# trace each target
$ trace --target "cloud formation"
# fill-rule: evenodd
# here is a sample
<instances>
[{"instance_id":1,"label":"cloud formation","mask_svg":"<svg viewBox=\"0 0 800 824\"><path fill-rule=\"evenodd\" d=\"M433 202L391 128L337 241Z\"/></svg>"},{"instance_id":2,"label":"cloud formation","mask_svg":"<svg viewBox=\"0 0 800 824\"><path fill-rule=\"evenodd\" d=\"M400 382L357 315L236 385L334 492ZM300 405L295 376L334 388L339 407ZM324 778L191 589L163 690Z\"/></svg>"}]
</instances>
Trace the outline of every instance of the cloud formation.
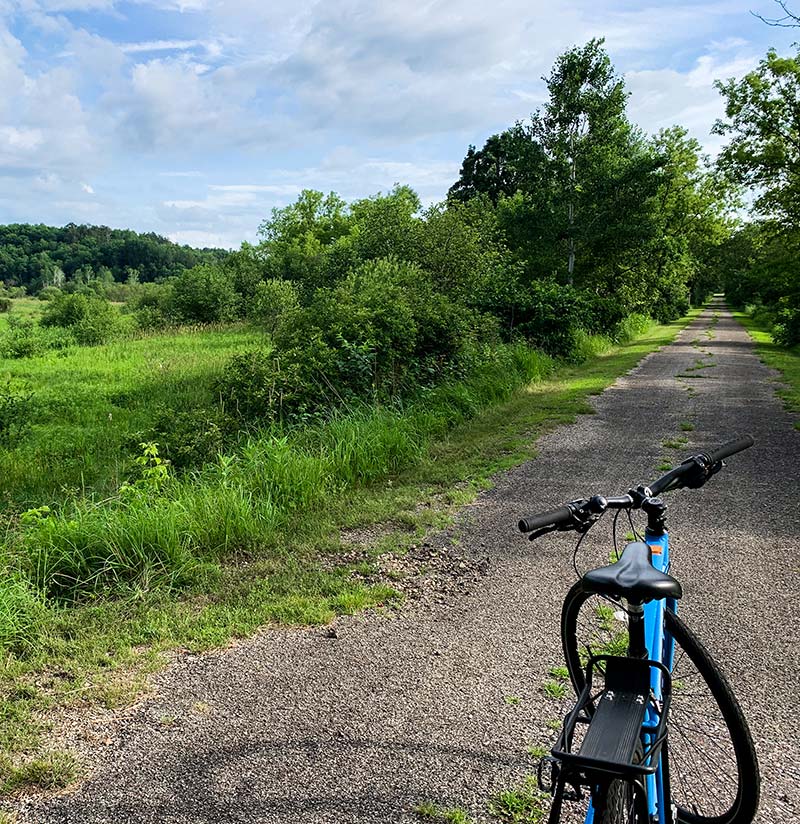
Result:
<instances>
[{"instance_id":1,"label":"cloud formation","mask_svg":"<svg viewBox=\"0 0 800 824\"><path fill-rule=\"evenodd\" d=\"M574 0L555 8L542 0L497 0L489 9L479 0L436 0L410 5L400 0L339 0L335 3L293 0L0 0L0 222L91 220L149 230L234 245L254 237L258 222L304 187L334 189L351 199L406 181L428 202L442 197L456 176L466 147L529 115L544 99L544 76L561 50L601 35L631 93L630 116L649 132L681 122L713 152L718 148L708 131L723 109L712 80L747 72L777 36L787 46L793 36L762 25L748 12L771 10L769 0L706 0L643 5L625 0Z\"/></svg>"}]
</instances>

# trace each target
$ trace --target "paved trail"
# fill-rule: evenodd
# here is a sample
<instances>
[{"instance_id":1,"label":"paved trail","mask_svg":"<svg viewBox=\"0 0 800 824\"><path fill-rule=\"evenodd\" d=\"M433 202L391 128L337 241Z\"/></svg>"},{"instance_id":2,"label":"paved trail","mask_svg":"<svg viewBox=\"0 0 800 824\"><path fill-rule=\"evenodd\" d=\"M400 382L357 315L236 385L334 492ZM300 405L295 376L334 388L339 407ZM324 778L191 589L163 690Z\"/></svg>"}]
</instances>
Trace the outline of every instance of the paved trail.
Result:
<instances>
[{"instance_id":1,"label":"paved trail","mask_svg":"<svg viewBox=\"0 0 800 824\"><path fill-rule=\"evenodd\" d=\"M756 359L747 335L718 304L684 331L676 343L651 356L596 400L597 413L544 438L539 458L499 477L496 486L467 509L457 533L464 555L489 556L488 572L464 594L417 601L394 616L363 616L339 622L337 638L322 630L275 630L213 655L184 658L156 680L156 695L127 720L92 778L69 796L25 802L24 817L37 822L170 822L268 822L272 824L384 824L415 821L413 806L424 800L483 809L486 797L532 770L525 746L553 739L547 724L562 708L540 692L550 666L560 663L557 618L564 593L572 580L570 539L554 536L532 546L514 530L518 516L588 493L625 491L629 482L652 479L665 452L661 441L680 434L680 422L694 423L689 449L714 446L738 434L753 433L758 447L732 459L727 471L701 491L675 494L670 500L676 576L685 583L684 615L724 666L751 722L764 774L761 822L785 823L800 816L800 748L797 719L800 655L798 608L798 501L800 497L800 435L774 395L771 373ZM583 561L587 569L607 556L607 547L595 538ZM716 366L686 373L699 357Z\"/></svg>"}]
</instances>

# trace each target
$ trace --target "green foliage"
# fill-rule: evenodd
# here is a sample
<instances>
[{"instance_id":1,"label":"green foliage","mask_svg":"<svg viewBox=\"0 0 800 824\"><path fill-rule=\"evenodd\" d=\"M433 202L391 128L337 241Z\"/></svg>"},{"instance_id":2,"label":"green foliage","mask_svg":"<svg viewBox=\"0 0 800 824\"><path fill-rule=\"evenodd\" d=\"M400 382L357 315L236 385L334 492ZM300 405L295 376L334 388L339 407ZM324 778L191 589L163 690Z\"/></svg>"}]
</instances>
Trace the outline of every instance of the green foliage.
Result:
<instances>
[{"instance_id":1,"label":"green foliage","mask_svg":"<svg viewBox=\"0 0 800 824\"><path fill-rule=\"evenodd\" d=\"M275 351L253 351L234 357L218 388L227 410L245 419L280 420L325 413L332 408L376 397L387 399L405 396L422 386L427 386L456 373L477 344L494 338L493 323L437 292L424 272L416 266L393 259L377 259L364 263L333 287L317 289L309 306L289 311L275 332Z\"/></svg>"},{"instance_id":2,"label":"green foliage","mask_svg":"<svg viewBox=\"0 0 800 824\"><path fill-rule=\"evenodd\" d=\"M298 288L292 281L279 280L271 278L261 282L256 286L248 312L250 319L269 332L273 333L282 319L289 313L300 308L300 296Z\"/></svg>"},{"instance_id":3,"label":"green foliage","mask_svg":"<svg viewBox=\"0 0 800 824\"><path fill-rule=\"evenodd\" d=\"M770 49L757 68L739 80L718 81L716 85L726 101L726 121L716 121L714 133L732 136L731 141L721 152L720 161L721 167L738 182L758 190L755 204L758 211L766 216L780 215L796 226L800 218L800 150L796 137L800 129L800 53L787 57L780 57L774 49Z\"/></svg>"},{"instance_id":4,"label":"green foliage","mask_svg":"<svg viewBox=\"0 0 800 824\"><path fill-rule=\"evenodd\" d=\"M0 581L0 651L21 655L30 654L37 646L40 640L42 627L49 616L49 610L42 593L35 590L30 581L18 571L9 573L6 569Z\"/></svg>"},{"instance_id":5,"label":"green foliage","mask_svg":"<svg viewBox=\"0 0 800 824\"><path fill-rule=\"evenodd\" d=\"M0 227L0 279L8 284L26 286L32 294L43 287L85 284L97 280L107 285L128 280L131 272L136 272L136 279L145 282L176 275L181 271L204 262L215 262L223 259L226 253L221 250L199 250L177 245L153 233L139 234L129 230L110 229L106 227L69 224L59 228L42 225L13 224Z\"/></svg>"},{"instance_id":6,"label":"green foliage","mask_svg":"<svg viewBox=\"0 0 800 824\"><path fill-rule=\"evenodd\" d=\"M0 383L0 444L5 448L9 448L17 443L29 429L34 406L34 395L28 384L9 377L4 383Z\"/></svg>"},{"instance_id":7,"label":"green foliage","mask_svg":"<svg viewBox=\"0 0 800 824\"><path fill-rule=\"evenodd\" d=\"M239 297L234 288L232 273L212 264L203 264L181 272L172 284L171 313L178 321L186 323L215 323L231 321L236 318L239 312Z\"/></svg>"},{"instance_id":8,"label":"green foliage","mask_svg":"<svg viewBox=\"0 0 800 824\"><path fill-rule=\"evenodd\" d=\"M118 320L118 314L112 305L106 300L96 296L76 293L60 295L49 301L42 314L40 323L44 327L58 327L70 330L79 344L86 345L96 345L104 342L113 334Z\"/></svg>"},{"instance_id":9,"label":"green foliage","mask_svg":"<svg viewBox=\"0 0 800 824\"><path fill-rule=\"evenodd\" d=\"M134 315L138 328L145 330L150 330L162 328L170 324L173 320L173 301L174 288L172 283L150 283L139 286L130 298L127 308Z\"/></svg>"},{"instance_id":10,"label":"green foliage","mask_svg":"<svg viewBox=\"0 0 800 824\"><path fill-rule=\"evenodd\" d=\"M54 286L46 286L39 290L37 296L40 301L48 301L60 296L62 294L62 290Z\"/></svg>"},{"instance_id":11,"label":"green foliage","mask_svg":"<svg viewBox=\"0 0 800 824\"><path fill-rule=\"evenodd\" d=\"M18 318L13 316L8 319L7 329L0 336L0 356L12 359L35 357L39 356L50 350L60 350L75 345L76 339L73 330L56 327L41 327L30 318Z\"/></svg>"}]
</instances>

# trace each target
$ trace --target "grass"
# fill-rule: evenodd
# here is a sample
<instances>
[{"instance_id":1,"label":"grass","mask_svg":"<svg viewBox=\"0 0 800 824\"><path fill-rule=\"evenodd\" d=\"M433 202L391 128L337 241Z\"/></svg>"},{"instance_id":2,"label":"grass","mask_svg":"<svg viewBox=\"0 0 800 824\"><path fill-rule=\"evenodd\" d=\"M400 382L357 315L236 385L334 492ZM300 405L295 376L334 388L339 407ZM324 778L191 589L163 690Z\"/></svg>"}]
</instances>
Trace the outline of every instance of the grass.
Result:
<instances>
[{"instance_id":1,"label":"grass","mask_svg":"<svg viewBox=\"0 0 800 824\"><path fill-rule=\"evenodd\" d=\"M499 793L492 797L489 803L489 811L498 820L507 824L539 824L544 821L549 804L547 797L538 787L536 780L533 776L528 776L523 783L516 787Z\"/></svg>"},{"instance_id":2,"label":"grass","mask_svg":"<svg viewBox=\"0 0 800 824\"><path fill-rule=\"evenodd\" d=\"M460 808L443 808L431 802L423 802L416 807L414 811L419 818L425 821L441 822L444 824L469 824L470 820L466 811Z\"/></svg>"},{"instance_id":3,"label":"grass","mask_svg":"<svg viewBox=\"0 0 800 824\"><path fill-rule=\"evenodd\" d=\"M206 406L215 401L210 388L232 354L264 340L261 333L235 328L226 330L187 330L116 341L98 347L73 347L30 358L0 360L0 377L30 388L33 396L27 412L29 426L27 434L0 451L0 498L17 510L56 502L90 489L103 497L118 487L130 466L130 448L138 433L147 431L160 414Z\"/></svg>"},{"instance_id":4,"label":"grass","mask_svg":"<svg viewBox=\"0 0 800 824\"><path fill-rule=\"evenodd\" d=\"M535 456L538 436L593 409L587 401L655 348L670 341L683 324L658 327L629 344L611 348L581 366L553 367L537 353L516 352L517 370L489 368L466 383L443 387L419 404L397 410L362 409L320 426L256 436L238 452L183 479L170 477L109 500L90 496L9 522L3 583L12 623L0 669L0 754L15 766L38 753L48 739L50 720L60 707L77 702L121 706L134 700L150 673L164 665L164 651L178 647L194 651L215 647L269 624L322 624L338 615L395 603L395 591L369 573L376 547L354 562L342 562L342 531L387 522L403 526L409 543L425 530L445 524L449 512L491 484L492 474ZM116 357L132 415L157 384L152 370L164 372L165 384L174 386L181 369L201 382L225 361L230 348L247 343L247 333L232 330L215 343L200 332L187 343L175 335L145 339L167 362L162 370L154 359L144 377L134 374L143 357L144 341L130 341L131 353L112 345L66 356L64 368L76 382L85 377L98 396L107 397L108 366L101 362L100 349ZM69 381L50 364L22 363L68 388ZM193 386L179 380L175 397L192 398ZM35 772L22 773L15 780L40 781ZM205 347L205 361L193 353L195 345ZM93 399L86 398L89 410L100 413ZM406 538L392 540L398 550Z\"/></svg>"},{"instance_id":5,"label":"grass","mask_svg":"<svg viewBox=\"0 0 800 824\"><path fill-rule=\"evenodd\" d=\"M559 699L564 697L566 693L566 686L562 682L554 680L544 681L542 689L545 695L552 698Z\"/></svg>"},{"instance_id":6,"label":"grass","mask_svg":"<svg viewBox=\"0 0 800 824\"><path fill-rule=\"evenodd\" d=\"M777 389L776 393L782 400L785 408L792 413L800 413L800 345L788 349L775 344L769 330L748 314L738 312L733 315L746 329L756 344L756 350L761 360L768 366L780 372L782 382L786 385ZM800 419L795 424L795 428L800 429Z\"/></svg>"}]
</instances>

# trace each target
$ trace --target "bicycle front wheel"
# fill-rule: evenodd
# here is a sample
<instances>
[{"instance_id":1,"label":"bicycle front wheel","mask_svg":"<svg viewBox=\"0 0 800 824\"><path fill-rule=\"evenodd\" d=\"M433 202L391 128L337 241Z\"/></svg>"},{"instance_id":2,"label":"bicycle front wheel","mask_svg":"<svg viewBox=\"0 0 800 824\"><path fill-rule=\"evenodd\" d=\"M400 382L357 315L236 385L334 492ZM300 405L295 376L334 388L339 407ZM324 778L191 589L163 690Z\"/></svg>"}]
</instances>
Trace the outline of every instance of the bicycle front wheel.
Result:
<instances>
[{"instance_id":1,"label":"bicycle front wheel","mask_svg":"<svg viewBox=\"0 0 800 824\"><path fill-rule=\"evenodd\" d=\"M754 747L746 722L726 678L697 638L673 612L665 611L665 645L674 644L673 667L673 697L669 720L668 744L662 751L662 762L667 773L672 802L677 807L680 824L748 824L754 819L759 797L759 776ZM568 593L562 611L562 640L566 662L573 686L579 694L585 684L585 666L589 656L603 654L626 655L628 645L627 616L620 606L597 595L585 592L580 581Z\"/></svg>"}]
</instances>

